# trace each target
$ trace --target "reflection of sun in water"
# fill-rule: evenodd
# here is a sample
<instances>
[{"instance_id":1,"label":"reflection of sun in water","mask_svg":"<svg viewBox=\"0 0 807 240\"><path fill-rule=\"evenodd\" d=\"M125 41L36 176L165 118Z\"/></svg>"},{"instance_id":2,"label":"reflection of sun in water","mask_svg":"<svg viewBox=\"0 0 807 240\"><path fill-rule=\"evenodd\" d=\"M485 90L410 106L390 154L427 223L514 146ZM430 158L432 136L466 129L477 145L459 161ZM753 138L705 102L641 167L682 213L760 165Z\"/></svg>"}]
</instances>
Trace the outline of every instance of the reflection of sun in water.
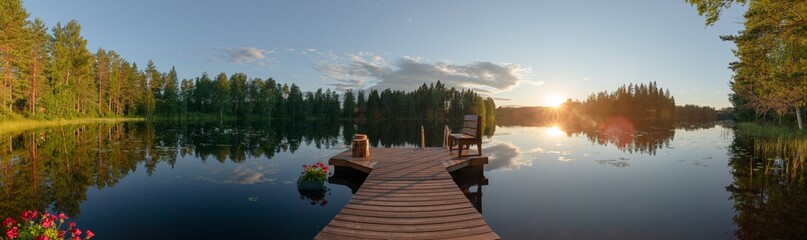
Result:
<instances>
[{"instance_id":1,"label":"reflection of sun in water","mask_svg":"<svg viewBox=\"0 0 807 240\"><path fill-rule=\"evenodd\" d=\"M550 107L556 108L558 107L566 101L564 98L559 95L555 94L554 94L546 97L545 102L546 105Z\"/></svg>"},{"instance_id":2,"label":"reflection of sun in water","mask_svg":"<svg viewBox=\"0 0 807 240\"><path fill-rule=\"evenodd\" d=\"M561 128L557 126L553 126L549 128L547 128L546 133L548 136L555 137L562 136L566 133L564 131L560 129Z\"/></svg>"}]
</instances>

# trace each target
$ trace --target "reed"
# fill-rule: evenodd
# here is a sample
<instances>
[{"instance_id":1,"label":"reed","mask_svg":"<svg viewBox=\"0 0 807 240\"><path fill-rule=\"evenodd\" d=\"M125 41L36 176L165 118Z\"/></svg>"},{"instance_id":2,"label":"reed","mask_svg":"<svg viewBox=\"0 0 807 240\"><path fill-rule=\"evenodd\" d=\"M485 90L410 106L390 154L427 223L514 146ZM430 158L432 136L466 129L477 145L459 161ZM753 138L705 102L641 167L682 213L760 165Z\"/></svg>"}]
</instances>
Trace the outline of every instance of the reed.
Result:
<instances>
[{"instance_id":1,"label":"reed","mask_svg":"<svg viewBox=\"0 0 807 240\"><path fill-rule=\"evenodd\" d=\"M143 121L143 118L86 118L82 119L65 119L43 120L9 120L0 122L0 134L16 133L34 129L50 127L55 127L69 125L71 125L101 123L114 123L132 121Z\"/></svg>"},{"instance_id":2,"label":"reed","mask_svg":"<svg viewBox=\"0 0 807 240\"><path fill-rule=\"evenodd\" d=\"M754 123L739 123L736 125L740 134L746 135L754 137L759 137L771 139L780 138L790 139L797 138L807 139L807 130L800 130L786 127L767 125L761 125Z\"/></svg>"}]
</instances>

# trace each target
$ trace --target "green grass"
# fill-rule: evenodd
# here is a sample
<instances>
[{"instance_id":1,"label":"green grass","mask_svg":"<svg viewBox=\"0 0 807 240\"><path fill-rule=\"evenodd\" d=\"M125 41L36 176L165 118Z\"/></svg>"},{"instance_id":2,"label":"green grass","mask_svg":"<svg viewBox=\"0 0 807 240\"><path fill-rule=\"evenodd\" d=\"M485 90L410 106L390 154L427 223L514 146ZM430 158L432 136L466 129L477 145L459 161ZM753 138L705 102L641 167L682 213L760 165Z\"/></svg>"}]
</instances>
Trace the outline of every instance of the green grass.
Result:
<instances>
[{"instance_id":1,"label":"green grass","mask_svg":"<svg viewBox=\"0 0 807 240\"><path fill-rule=\"evenodd\" d=\"M59 126L83 124L104 123L113 123L131 121L143 121L143 118L85 118L81 119L66 119L44 120L32 120L28 119L18 120L8 120L0 121L0 134L21 132L34 129Z\"/></svg>"},{"instance_id":2,"label":"green grass","mask_svg":"<svg viewBox=\"0 0 807 240\"><path fill-rule=\"evenodd\" d=\"M800 138L807 138L807 130L800 130L788 127L777 126L767 125L762 125L755 123L747 123L738 123L736 126L740 133L746 135L755 137L759 137L772 139L777 138L789 139Z\"/></svg>"}]
</instances>

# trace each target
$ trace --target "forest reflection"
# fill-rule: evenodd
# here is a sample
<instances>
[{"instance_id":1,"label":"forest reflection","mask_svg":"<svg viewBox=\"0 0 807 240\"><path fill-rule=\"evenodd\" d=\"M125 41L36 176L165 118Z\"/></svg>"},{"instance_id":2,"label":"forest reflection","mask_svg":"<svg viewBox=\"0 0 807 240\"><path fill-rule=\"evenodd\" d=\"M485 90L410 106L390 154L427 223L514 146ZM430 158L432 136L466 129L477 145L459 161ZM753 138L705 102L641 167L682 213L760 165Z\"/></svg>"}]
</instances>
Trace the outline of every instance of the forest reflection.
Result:
<instances>
[{"instance_id":1,"label":"forest reflection","mask_svg":"<svg viewBox=\"0 0 807 240\"><path fill-rule=\"evenodd\" d=\"M499 119L497 123L501 126L522 126L545 127L549 129L548 135L585 136L590 142L606 146L613 146L624 152L655 155L658 150L668 147L675 136L676 124L672 121L641 121L620 117L613 117L605 120L593 128L576 122L530 121L519 120L517 121L510 121L507 119ZM715 126L715 122L698 123L686 124L686 128L690 126L692 130L711 128Z\"/></svg>"},{"instance_id":2,"label":"forest reflection","mask_svg":"<svg viewBox=\"0 0 807 240\"><path fill-rule=\"evenodd\" d=\"M166 163L173 169L179 157L192 157L204 162L209 161L243 163L248 157L272 159L277 152L288 152L293 153L305 145L316 148L346 148L345 143L351 141L354 133L368 133L372 147L420 146L420 126L425 129L427 146L441 146L444 122L407 121L397 122L374 122L362 123L313 121L303 122L274 121L270 122L236 122L191 124L175 123L129 123L78 125L37 130L0 136L0 187L0 216L15 216L22 211L31 209L44 210L52 207L52 211L65 213L71 216L79 216L81 203L87 199L87 190L92 187L100 189L111 187L142 165L150 177L160 163ZM496 126L491 124L485 129L486 136L491 137Z\"/></svg>"},{"instance_id":3,"label":"forest reflection","mask_svg":"<svg viewBox=\"0 0 807 240\"><path fill-rule=\"evenodd\" d=\"M738 228L734 235L741 239L800 239L807 235L807 184L804 179L807 174L804 166L807 161L807 140L801 139L762 139L749 137L736 133L735 138L729 149L730 158L728 164L732 171L733 183L725 188L735 202L734 206L735 212L733 219Z\"/></svg>"}]
</instances>

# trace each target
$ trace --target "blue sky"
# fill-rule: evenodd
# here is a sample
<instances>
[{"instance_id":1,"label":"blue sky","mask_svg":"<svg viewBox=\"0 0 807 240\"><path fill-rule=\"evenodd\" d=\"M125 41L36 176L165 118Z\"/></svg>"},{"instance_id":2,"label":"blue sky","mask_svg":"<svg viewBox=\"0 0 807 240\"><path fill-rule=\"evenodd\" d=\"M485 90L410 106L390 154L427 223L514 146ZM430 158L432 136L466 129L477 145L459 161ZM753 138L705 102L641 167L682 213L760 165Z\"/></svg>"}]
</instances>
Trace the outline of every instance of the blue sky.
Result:
<instances>
[{"instance_id":1,"label":"blue sky","mask_svg":"<svg viewBox=\"0 0 807 240\"><path fill-rule=\"evenodd\" d=\"M93 52L99 47L113 50L142 67L151 58L162 72L175 65L181 78L193 78L204 72L212 74L242 72L252 77L272 77L280 82L295 83L307 91L323 88L385 88L412 89L426 82L441 80L452 86L471 88L498 99L497 105L545 105L551 97L584 99L589 93L606 90L611 91L624 84L655 81L662 87L670 89L678 104L692 104L727 107L731 71L727 69L728 63L737 59L731 53L734 44L721 41L717 36L737 33L742 27L742 14L746 8L738 5L724 12L720 21L711 27L704 27L704 18L683 0L651 1L274 1L237 0L229 1L87 1L61 1L27 0L23 4L33 17L40 17L50 26L76 18L82 26L82 32Z\"/></svg>"}]
</instances>

